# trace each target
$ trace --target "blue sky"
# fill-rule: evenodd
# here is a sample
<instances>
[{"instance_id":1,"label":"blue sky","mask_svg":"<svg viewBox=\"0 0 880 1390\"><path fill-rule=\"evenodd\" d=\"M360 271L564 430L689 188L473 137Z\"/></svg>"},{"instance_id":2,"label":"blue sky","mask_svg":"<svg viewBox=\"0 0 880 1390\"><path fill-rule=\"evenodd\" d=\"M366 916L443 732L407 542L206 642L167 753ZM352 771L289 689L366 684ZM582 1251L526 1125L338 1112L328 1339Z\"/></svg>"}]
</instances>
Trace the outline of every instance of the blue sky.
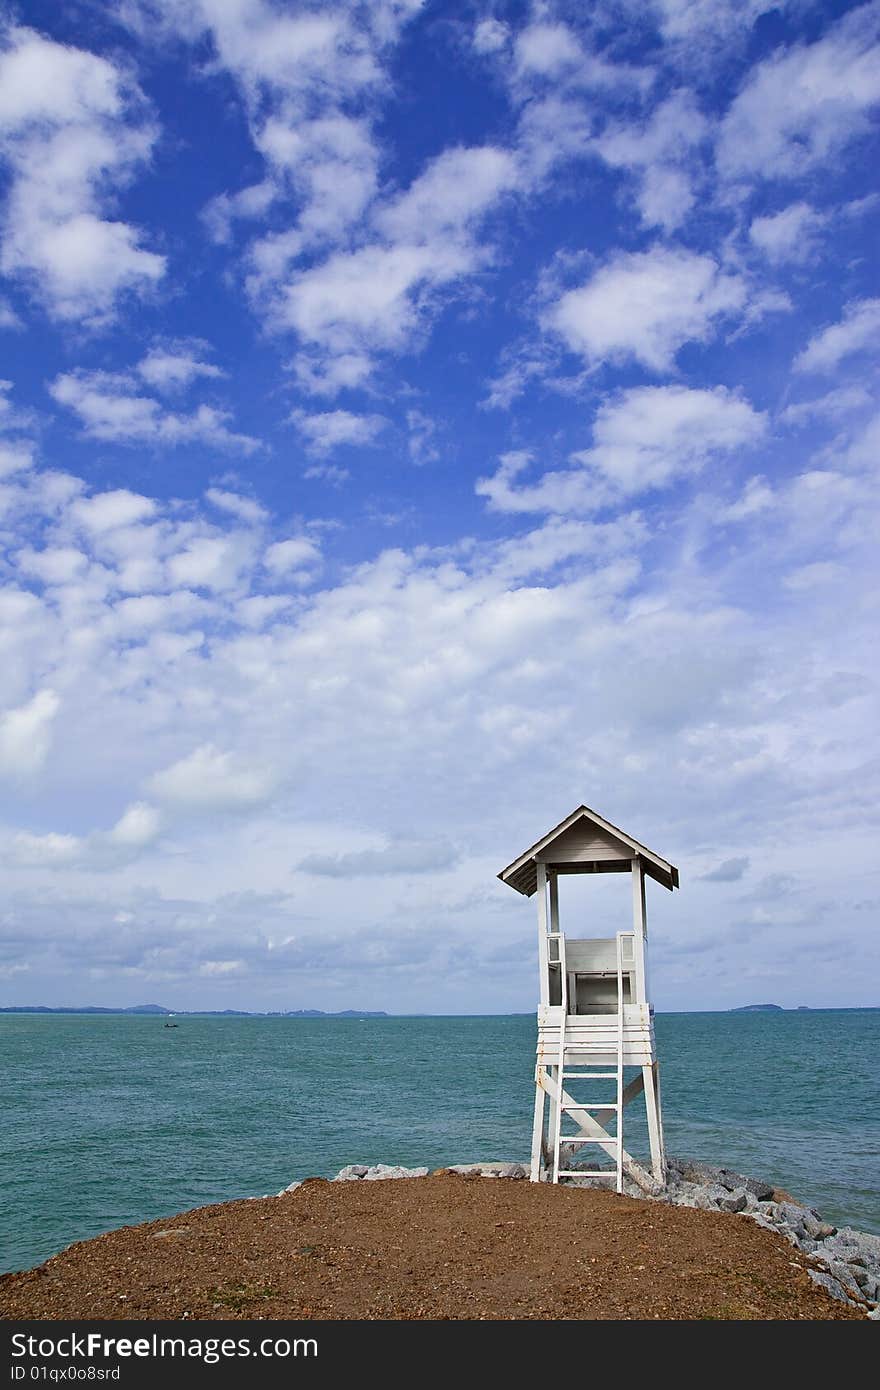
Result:
<instances>
[{"instance_id":1,"label":"blue sky","mask_svg":"<svg viewBox=\"0 0 880 1390\"><path fill-rule=\"evenodd\" d=\"M681 867L681 893L649 895L652 996L658 1008L878 1003L876 548L880 296L876 268L880 5L739 0L621 0L584 4L272 3L268 0L88 0L63 6L32 2L0 10L0 505L3 547L0 689L0 1001L493 1012L534 1006L534 906L495 880L506 862L583 801ZM563 885L569 932L624 924L629 898L615 878Z\"/></svg>"}]
</instances>

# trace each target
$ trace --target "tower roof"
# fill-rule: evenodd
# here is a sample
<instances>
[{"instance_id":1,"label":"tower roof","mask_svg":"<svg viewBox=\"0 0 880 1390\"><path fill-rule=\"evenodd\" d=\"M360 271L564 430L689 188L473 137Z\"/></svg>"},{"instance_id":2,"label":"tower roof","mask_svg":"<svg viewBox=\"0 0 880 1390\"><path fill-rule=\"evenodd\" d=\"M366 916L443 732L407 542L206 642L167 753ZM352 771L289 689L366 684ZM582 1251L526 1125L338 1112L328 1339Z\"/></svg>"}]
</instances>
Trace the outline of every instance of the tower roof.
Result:
<instances>
[{"instance_id":1,"label":"tower roof","mask_svg":"<svg viewBox=\"0 0 880 1390\"><path fill-rule=\"evenodd\" d=\"M645 873L671 891L679 885L679 876L677 868L586 806L581 805L498 874L499 878L525 896L532 896L537 888L537 864L539 859L563 872L620 872L629 870L631 859L637 856L642 860Z\"/></svg>"}]
</instances>

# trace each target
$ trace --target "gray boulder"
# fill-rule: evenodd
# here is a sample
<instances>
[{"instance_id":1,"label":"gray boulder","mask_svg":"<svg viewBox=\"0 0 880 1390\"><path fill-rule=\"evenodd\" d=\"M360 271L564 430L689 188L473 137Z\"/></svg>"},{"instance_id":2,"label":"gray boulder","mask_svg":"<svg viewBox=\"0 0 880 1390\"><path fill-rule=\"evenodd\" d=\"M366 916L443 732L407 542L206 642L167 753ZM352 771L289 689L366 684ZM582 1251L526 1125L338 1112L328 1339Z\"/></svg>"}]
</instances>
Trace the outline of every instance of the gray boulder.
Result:
<instances>
[{"instance_id":1,"label":"gray boulder","mask_svg":"<svg viewBox=\"0 0 880 1390\"><path fill-rule=\"evenodd\" d=\"M849 1304L852 1302L839 1282L828 1273L811 1269L808 1272L811 1279L818 1285L826 1290L830 1296L838 1301Z\"/></svg>"},{"instance_id":2,"label":"gray boulder","mask_svg":"<svg viewBox=\"0 0 880 1390\"><path fill-rule=\"evenodd\" d=\"M761 1179L752 1178L748 1178L743 1182L743 1186L747 1192L758 1201L763 1201L772 1198L774 1187Z\"/></svg>"},{"instance_id":3,"label":"gray boulder","mask_svg":"<svg viewBox=\"0 0 880 1390\"><path fill-rule=\"evenodd\" d=\"M736 1213L746 1210L748 1203L747 1192L741 1188L737 1191L734 1191L720 1200L719 1205L724 1210Z\"/></svg>"}]
</instances>

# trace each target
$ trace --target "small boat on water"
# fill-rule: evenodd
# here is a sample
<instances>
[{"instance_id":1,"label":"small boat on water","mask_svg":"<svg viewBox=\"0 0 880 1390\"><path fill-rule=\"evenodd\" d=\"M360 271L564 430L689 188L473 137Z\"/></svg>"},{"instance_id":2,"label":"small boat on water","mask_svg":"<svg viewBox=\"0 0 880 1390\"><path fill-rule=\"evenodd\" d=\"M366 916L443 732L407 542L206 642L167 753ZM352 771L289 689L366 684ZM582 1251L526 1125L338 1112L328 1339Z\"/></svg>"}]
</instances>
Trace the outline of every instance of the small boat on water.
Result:
<instances>
[{"instance_id":1,"label":"small boat on water","mask_svg":"<svg viewBox=\"0 0 880 1390\"><path fill-rule=\"evenodd\" d=\"M176 1028L179 1026L176 1022L172 1021L174 1016L172 1015L170 1019L165 1022L164 1027L167 1028Z\"/></svg>"}]
</instances>

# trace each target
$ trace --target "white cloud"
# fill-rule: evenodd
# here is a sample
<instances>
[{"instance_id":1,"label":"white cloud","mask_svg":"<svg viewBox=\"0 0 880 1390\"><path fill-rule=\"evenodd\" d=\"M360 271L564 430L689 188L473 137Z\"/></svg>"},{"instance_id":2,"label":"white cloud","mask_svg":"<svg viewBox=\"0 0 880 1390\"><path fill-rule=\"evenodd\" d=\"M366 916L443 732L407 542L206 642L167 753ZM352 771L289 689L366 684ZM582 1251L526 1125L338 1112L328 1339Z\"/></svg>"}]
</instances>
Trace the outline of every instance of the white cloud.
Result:
<instances>
[{"instance_id":1,"label":"white cloud","mask_svg":"<svg viewBox=\"0 0 880 1390\"><path fill-rule=\"evenodd\" d=\"M169 558L167 568L171 583L182 588L201 588L218 591L237 589L244 569L249 565L254 549L254 542L246 535L240 532L223 535L200 535L186 542L183 548Z\"/></svg>"},{"instance_id":2,"label":"white cloud","mask_svg":"<svg viewBox=\"0 0 880 1390\"><path fill-rule=\"evenodd\" d=\"M750 519L772 507L775 499L772 489L764 477L756 476L749 479L740 498L722 511L720 519L724 521L740 521Z\"/></svg>"},{"instance_id":3,"label":"white cloud","mask_svg":"<svg viewBox=\"0 0 880 1390\"><path fill-rule=\"evenodd\" d=\"M120 527L126 527L152 517L157 509L154 500L125 489L115 489L75 501L70 509L71 518L79 525L94 533L101 533Z\"/></svg>"},{"instance_id":4,"label":"white cloud","mask_svg":"<svg viewBox=\"0 0 880 1390\"><path fill-rule=\"evenodd\" d=\"M545 315L545 321L571 348L591 362L636 360L655 372L672 371L676 353L687 341L705 342L714 334L717 320L741 308L746 298L746 287L740 276L724 272L710 255L700 255L681 249L656 247L644 252L618 254L595 273L585 286L565 292Z\"/></svg>"},{"instance_id":5,"label":"white cloud","mask_svg":"<svg viewBox=\"0 0 880 1390\"><path fill-rule=\"evenodd\" d=\"M268 179L240 190L237 194L221 194L212 199L203 210L202 218L211 240L219 244L226 244L231 240L235 222L239 219L257 219L269 211L279 195L276 185Z\"/></svg>"},{"instance_id":6,"label":"white cloud","mask_svg":"<svg viewBox=\"0 0 880 1390\"><path fill-rule=\"evenodd\" d=\"M187 387L198 378L214 379L223 377L224 373L216 366L203 360L202 355L208 346L203 342L195 341L154 345L136 367L137 373L148 385L161 392L179 390Z\"/></svg>"},{"instance_id":7,"label":"white cloud","mask_svg":"<svg viewBox=\"0 0 880 1390\"><path fill-rule=\"evenodd\" d=\"M827 215L818 212L805 202L798 202L783 209L778 213L757 217L752 222L749 229L750 239L772 264L781 264L786 262L803 263L812 259L817 253L819 235L827 222Z\"/></svg>"},{"instance_id":8,"label":"white cloud","mask_svg":"<svg viewBox=\"0 0 880 1390\"><path fill-rule=\"evenodd\" d=\"M313 540L303 535L277 542L268 547L263 558L264 565L272 574L279 576L312 568L321 562L320 546Z\"/></svg>"},{"instance_id":9,"label":"white cloud","mask_svg":"<svg viewBox=\"0 0 880 1390\"><path fill-rule=\"evenodd\" d=\"M305 857L298 866L301 871L320 876L345 879L367 876L380 876L427 873L449 868L456 862L459 856L451 845L444 841L422 841L399 840L384 848L345 852L331 855L313 854Z\"/></svg>"},{"instance_id":10,"label":"white cloud","mask_svg":"<svg viewBox=\"0 0 880 1390\"><path fill-rule=\"evenodd\" d=\"M627 495L665 485L675 479L699 471L714 454L722 455L754 445L764 432L765 421L748 403L722 387L704 390L675 386L633 388L599 409L594 426L592 448L573 457L600 473Z\"/></svg>"},{"instance_id":11,"label":"white cloud","mask_svg":"<svg viewBox=\"0 0 880 1390\"><path fill-rule=\"evenodd\" d=\"M261 218L272 210L277 225L255 238L246 250L247 286L253 305L264 321L275 327L300 327L296 290L302 277L302 256L330 253L356 230L377 194L379 153L369 116L348 108L365 106L387 83L381 62L410 18L421 9L421 0L409 0L291 13L259 0L245 0L231 8L220 0L200 0L199 6L181 6L174 0L134 0L127 17L144 32L162 26L192 43L210 42L218 65L229 72L241 91L254 146L265 162L264 177L240 190L215 197L204 213L211 235L220 242L229 241L237 220ZM320 360L304 366L326 394L332 394L334 352L321 340ZM306 328L302 335L306 344L317 344Z\"/></svg>"},{"instance_id":12,"label":"white cloud","mask_svg":"<svg viewBox=\"0 0 880 1390\"><path fill-rule=\"evenodd\" d=\"M846 306L843 318L839 323L831 325L814 336L796 358L793 365L796 371L822 373L833 372L843 359L857 353L868 351L880 345L880 299L868 299L852 302Z\"/></svg>"},{"instance_id":13,"label":"white cloud","mask_svg":"<svg viewBox=\"0 0 880 1390\"><path fill-rule=\"evenodd\" d=\"M264 803L271 797L278 779L266 768L248 766L229 752L224 752L210 744L204 744L150 778L150 789L161 801L187 809L201 809L215 811L244 810Z\"/></svg>"},{"instance_id":14,"label":"white cloud","mask_svg":"<svg viewBox=\"0 0 880 1390\"><path fill-rule=\"evenodd\" d=\"M694 150L706 140L709 128L707 120L699 110L693 92L678 90L660 104L642 125L612 124L593 143L593 147L611 167L630 170L637 174L639 183L636 199L644 225L660 226L667 232L673 231L685 220L695 201L690 166Z\"/></svg>"},{"instance_id":15,"label":"white cloud","mask_svg":"<svg viewBox=\"0 0 880 1390\"><path fill-rule=\"evenodd\" d=\"M33 461L33 452L29 444L0 442L0 478L29 469Z\"/></svg>"},{"instance_id":16,"label":"white cloud","mask_svg":"<svg viewBox=\"0 0 880 1390\"><path fill-rule=\"evenodd\" d=\"M21 825L21 796L13 787L0 847L17 886L0 923L0 946L45 981L102 968L102 998L152 983L183 1006L286 1003L346 1008L368 980L376 1008L487 1008L473 993L473 970L491 980L493 1007L527 1008L531 948L517 947L532 910L493 884L498 867L570 806L571 787L651 844L662 820L669 838L656 846L685 868L697 842L700 873L732 859L751 859L759 912L774 903L760 883L781 862L820 900L829 865L841 864L835 921L867 883L849 881L869 859L862 807L852 808L851 785L871 782L864 751L876 718L867 600L878 514L869 471L817 469L789 483L776 468L770 502L761 506L758 479L736 534L717 531L732 479L715 468L716 449L739 463L759 426L731 393L683 398L681 387L607 400L585 462L572 470L619 500L602 525L565 517L439 548L397 546L342 570L328 529L328 582L308 592L297 581L313 533L285 535L271 567L272 520L262 523L232 588L201 597L180 587L128 597L115 588L115 556L156 558L162 570L195 539L237 540L242 518L220 510L221 529L198 512L124 494L96 509L91 530L70 513L88 498L69 493L49 511L26 474L14 553L79 552L45 560L57 583L0 590L5 650L0 679L6 709L21 709L47 681L62 694L49 753L27 793L34 823ZM657 1002L678 1002L662 943L700 935L711 881L674 901L674 918L652 902ZM641 520L620 506L621 488L701 468L694 497L658 494ZM828 931L822 915L797 925L799 944ZM320 914L300 864L321 868ZM451 825L467 853L458 858L424 848L447 845ZM90 828L94 805L112 806L105 831ZM777 922L767 956L793 946ZM388 871L406 875L406 893L396 893ZM692 436L717 446L701 460ZM291 977L305 995L290 1001Z\"/></svg>"},{"instance_id":17,"label":"white cloud","mask_svg":"<svg viewBox=\"0 0 880 1390\"><path fill-rule=\"evenodd\" d=\"M103 871L118 869L137 858L156 841L162 826L162 819L157 809L144 802L137 802L128 806L110 831L93 831L84 836L55 832L37 834L27 831L15 832L5 845L0 844L0 852L13 866L58 870L69 868Z\"/></svg>"},{"instance_id":18,"label":"white cloud","mask_svg":"<svg viewBox=\"0 0 880 1390\"><path fill-rule=\"evenodd\" d=\"M518 33L515 44L515 59L519 75L530 74L554 77L580 63L584 56L575 33L566 24L534 23Z\"/></svg>"},{"instance_id":19,"label":"white cloud","mask_svg":"<svg viewBox=\"0 0 880 1390\"><path fill-rule=\"evenodd\" d=\"M811 44L801 44L776 52L752 69L720 126L717 160L722 174L732 178L747 176L765 179L799 177L829 160L865 129L869 111L880 99L880 57L876 4L866 4L843 16L824 37Z\"/></svg>"},{"instance_id":20,"label":"white cloud","mask_svg":"<svg viewBox=\"0 0 880 1390\"><path fill-rule=\"evenodd\" d=\"M308 448L318 454L325 454L342 445L367 447L374 444L378 436L388 423L384 417L377 415L360 415L344 410L309 414L303 411L296 411L291 418L308 442Z\"/></svg>"},{"instance_id":21,"label":"white cloud","mask_svg":"<svg viewBox=\"0 0 880 1390\"><path fill-rule=\"evenodd\" d=\"M20 319L6 299L0 297L0 329L9 330L20 329L22 326Z\"/></svg>"},{"instance_id":22,"label":"white cloud","mask_svg":"<svg viewBox=\"0 0 880 1390\"><path fill-rule=\"evenodd\" d=\"M785 7L779 5L779 0L650 0L650 7L657 15L664 38L672 42L683 41L686 45L685 53L690 62L698 58L699 48L694 46L709 39L729 41L739 32L749 29L759 16L771 10ZM640 14L644 8L641 0L635 0Z\"/></svg>"},{"instance_id":23,"label":"white cloud","mask_svg":"<svg viewBox=\"0 0 880 1390\"><path fill-rule=\"evenodd\" d=\"M460 236L504 194L518 186L521 177L516 161L510 151L491 146L448 149L434 159L406 192L376 213L376 224L391 241L403 245L430 243L453 236Z\"/></svg>"},{"instance_id":24,"label":"white cloud","mask_svg":"<svg viewBox=\"0 0 880 1390\"><path fill-rule=\"evenodd\" d=\"M39 868L50 868L74 864L82 857L83 843L77 836L52 832L40 835L22 831L16 834L11 844L11 857L13 861L25 866L31 866Z\"/></svg>"},{"instance_id":25,"label":"white cloud","mask_svg":"<svg viewBox=\"0 0 880 1390\"><path fill-rule=\"evenodd\" d=\"M46 762L52 742L54 724L60 708L60 700L55 691L46 688L39 691L25 704L0 714L0 774L17 778L30 776L40 771Z\"/></svg>"},{"instance_id":26,"label":"white cloud","mask_svg":"<svg viewBox=\"0 0 880 1390\"><path fill-rule=\"evenodd\" d=\"M830 583L844 577L843 572L840 566L831 561L816 561L806 565L799 566L786 575L783 580L784 586L791 591L800 592L826 586Z\"/></svg>"},{"instance_id":27,"label":"white cloud","mask_svg":"<svg viewBox=\"0 0 880 1390\"><path fill-rule=\"evenodd\" d=\"M504 23L494 18L487 17L477 23L473 31L472 43L475 51L481 54L495 53L507 45L510 35L509 27Z\"/></svg>"},{"instance_id":28,"label":"white cloud","mask_svg":"<svg viewBox=\"0 0 880 1390\"><path fill-rule=\"evenodd\" d=\"M0 270L21 280L55 318L99 323L111 317L122 292L149 289L164 275L165 257L143 248L138 228L103 215L110 195L125 183L148 158L156 134L141 116L139 94L123 73L105 58L48 40L29 28L13 27L0 40L0 154L11 170L11 182L3 220Z\"/></svg>"},{"instance_id":29,"label":"white cloud","mask_svg":"<svg viewBox=\"0 0 880 1390\"><path fill-rule=\"evenodd\" d=\"M378 206L373 216L376 241L352 250L340 250L273 288L270 311L275 325L296 331L302 348L296 364L301 384L330 395L344 386L363 384L372 370L372 360L377 353L401 351L416 344L434 310L437 291L461 281L491 259L491 250L477 239L483 221L505 196L523 185L523 170L509 150L488 146L447 150L430 162L408 189Z\"/></svg>"},{"instance_id":30,"label":"white cloud","mask_svg":"<svg viewBox=\"0 0 880 1390\"><path fill-rule=\"evenodd\" d=\"M570 456L579 468L546 472L532 485L517 482L533 459L520 451L504 456L494 476L478 480L477 492L487 498L494 510L520 512L590 513L617 499L638 495L700 472L709 461L752 446L762 437L766 422L748 403L724 389L698 390L675 386L631 388L600 407L593 426L593 446Z\"/></svg>"},{"instance_id":31,"label":"white cloud","mask_svg":"<svg viewBox=\"0 0 880 1390\"><path fill-rule=\"evenodd\" d=\"M531 99L536 88L609 89L618 93L629 89L647 89L652 79L650 73L645 69L609 61L583 45L576 31L567 24L537 16L534 21L519 31L514 42L514 61L510 76L514 91L520 98Z\"/></svg>"},{"instance_id":32,"label":"white cloud","mask_svg":"<svg viewBox=\"0 0 880 1390\"><path fill-rule=\"evenodd\" d=\"M108 833L108 839L114 844L125 847L138 848L151 844L157 836L161 827L161 817L156 808L144 802L137 802L126 808L119 820Z\"/></svg>"},{"instance_id":33,"label":"white cloud","mask_svg":"<svg viewBox=\"0 0 880 1390\"><path fill-rule=\"evenodd\" d=\"M257 439L228 429L229 413L216 407L201 403L188 415L168 411L154 398L141 393L136 377L123 373L79 370L61 374L48 387L54 401L73 410L80 420L87 435L98 440L128 444L151 442L172 447L194 442L250 453L260 447Z\"/></svg>"},{"instance_id":34,"label":"white cloud","mask_svg":"<svg viewBox=\"0 0 880 1390\"><path fill-rule=\"evenodd\" d=\"M780 420L788 424L799 426L812 420L831 419L850 416L872 405L872 396L863 386L852 385L836 388L820 396L803 401L792 403L781 412Z\"/></svg>"},{"instance_id":35,"label":"white cloud","mask_svg":"<svg viewBox=\"0 0 880 1390\"><path fill-rule=\"evenodd\" d=\"M249 525L260 525L268 519L268 513L264 507L253 499L227 490L214 487L207 490L205 494L207 500L220 510L234 516Z\"/></svg>"},{"instance_id":36,"label":"white cloud","mask_svg":"<svg viewBox=\"0 0 880 1390\"><path fill-rule=\"evenodd\" d=\"M438 461L441 455L436 443L437 422L422 411L415 409L407 411L406 418L409 435L408 447L412 461L419 466Z\"/></svg>"}]
</instances>

